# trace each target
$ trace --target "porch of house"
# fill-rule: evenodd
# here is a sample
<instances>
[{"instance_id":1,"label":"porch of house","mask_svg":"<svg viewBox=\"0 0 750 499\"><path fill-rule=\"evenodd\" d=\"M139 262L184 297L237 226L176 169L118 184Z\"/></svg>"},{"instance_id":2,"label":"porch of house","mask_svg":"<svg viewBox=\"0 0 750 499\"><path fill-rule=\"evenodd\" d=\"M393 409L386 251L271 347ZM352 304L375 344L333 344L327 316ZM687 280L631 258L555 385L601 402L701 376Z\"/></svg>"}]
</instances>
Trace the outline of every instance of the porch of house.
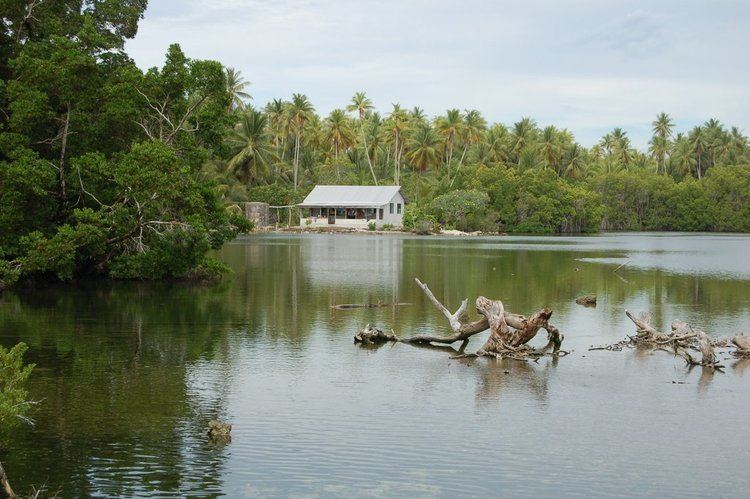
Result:
<instances>
[{"instance_id":1,"label":"porch of house","mask_svg":"<svg viewBox=\"0 0 750 499\"><path fill-rule=\"evenodd\" d=\"M302 208L300 223L302 227L309 226L317 227L328 226L336 226L367 229L371 222L375 222L377 228L383 225L384 208L329 207L309 207L307 208Z\"/></svg>"}]
</instances>

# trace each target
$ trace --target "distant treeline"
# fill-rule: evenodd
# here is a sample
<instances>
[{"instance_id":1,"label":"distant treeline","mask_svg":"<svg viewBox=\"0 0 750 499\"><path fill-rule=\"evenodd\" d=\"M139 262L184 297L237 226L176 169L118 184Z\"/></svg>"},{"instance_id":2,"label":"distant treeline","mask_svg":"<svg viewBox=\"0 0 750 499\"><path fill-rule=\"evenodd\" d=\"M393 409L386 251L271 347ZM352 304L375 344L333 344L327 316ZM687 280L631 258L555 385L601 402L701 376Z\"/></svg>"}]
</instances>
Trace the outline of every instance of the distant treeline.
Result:
<instances>
[{"instance_id":1,"label":"distant treeline","mask_svg":"<svg viewBox=\"0 0 750 499\"><path fill-rule=\"evenodd\" d=\"M365 94L357 93L346 108L334 110L325 118L319 117L305 95L295 94L290 101L274 100L261 109L246 107L235 97L237 122L227 141L229 157L205 163L200 174L218 183L225 202L263 200L282 206L301 200L314 184L401 184L412 203L408 219L468 230L552 233L615 230L750 231L750 186L748 178L750 151L747 138L737 127L727 128L714 118L684 133L676 132L672 117L662 112L652 122L653 135L647 152L635 150L623 129L616 128L590 149L579 145L569 131L549 126L541 129L532 118L524 118L510 126L488 123L477 110L451 110L430 120L419 107L407 110L396 104L384 117L378 114ZM237 72L229 70L231 79L242 81Z\"/></svg>"}]
</instances>

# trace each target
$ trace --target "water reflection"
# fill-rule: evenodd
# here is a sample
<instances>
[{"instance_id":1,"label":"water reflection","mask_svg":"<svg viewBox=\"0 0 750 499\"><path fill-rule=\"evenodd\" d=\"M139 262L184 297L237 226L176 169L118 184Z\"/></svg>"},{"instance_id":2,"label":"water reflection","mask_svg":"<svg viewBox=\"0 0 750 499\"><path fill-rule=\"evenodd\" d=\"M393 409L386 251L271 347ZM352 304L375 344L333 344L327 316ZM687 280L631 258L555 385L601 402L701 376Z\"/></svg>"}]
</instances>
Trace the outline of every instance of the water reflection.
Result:
<instances>
[{"instance_id":1,"label":"water reflection","mask_svg":"<svg viewBox=\"0 0 750 499\"><path fill-rule=\"evenodd\" d=\"M177 284L85 283L78 286L8 292L0 296L0 342L7 346L22 340L30 345L29 360L38 364L30 385L33 397L42 401L35 416L37 427L19 430L0 457L20 490L46 482L51 489L64 485L65 495L360 495L367 492L395 495L486 495L500 490L520 494L620 494L632 486L636 465L664 471L663 479L635 492L673 495L681 492L732 495L735 486L749 486L742 461L721 457L742 455L741 443L722 439L725 431L739 432L749 405L735 393L746 388L748 359L729 362L724 374L690 370L668 353L637 349L620 352L587 352L589 345L615 342L633 331L622 310L651 310L656 327L665 329L677 317L716 336L725 336L750 324L750 280L739 267L750 246L749 238L620 235L574 238L443 239L393 236L266 236L240 239L219 252L235 273L218 285L208 287ZM484 337L473 338L468 345L434 347L394 344L373 348L352 344L353 333L369 323L404 336L445 330L445 322L412 280L419 276L451 310L463 299L483 295L502 299L509 310L527 314L547 305L554 310L553 321L565 334L569 357L528 362L449 358L479 348ZM711 418L722 431L690 440L675 438L669 424L688 406L694 418ZM203 432L211 418L233 422L233 441L225 446L210 445ZM509 430L530 427L530 422L554 421L566 428L552 443L543 432ZM642 252L653 266L628 265L615 275L603 259L637 258ZM611 441L634 417L651 422L642 435ZM406 307L335 310L333 304L410 302ZM552 483L530 477L522 463L532 461L547 475L565 471ZM718 457L696 471L690 461L698 446ZM597 308L578 307L573 300L584 294L598 295ZM724 268L700 268L715 249ZM682 390L675 380L697 384L697 390Z\"/></svg>"}]
</instances>

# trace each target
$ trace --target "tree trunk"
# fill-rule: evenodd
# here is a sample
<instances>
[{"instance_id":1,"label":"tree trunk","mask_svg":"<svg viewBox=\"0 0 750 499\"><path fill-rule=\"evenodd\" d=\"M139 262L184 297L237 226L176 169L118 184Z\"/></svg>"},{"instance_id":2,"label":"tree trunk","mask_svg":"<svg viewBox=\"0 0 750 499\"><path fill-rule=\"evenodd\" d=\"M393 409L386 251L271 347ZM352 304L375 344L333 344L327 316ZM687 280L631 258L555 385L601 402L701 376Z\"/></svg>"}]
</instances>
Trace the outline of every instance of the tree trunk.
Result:
<instances>
[{"instance_id":1,"label":"tree trunk","mask_svg":"<svg viewBox=\"0 0 750 499\"><path fill-rule=\"evenodd\" d=\"M61 149L59 161L59 169L58 186L61 203L64 202L66 194L66 183L64 167L65 158L67 146L67 142L69 130L71 107L69 101L66 104L66 116L63 127L61 138Z\"/></svg>"},{"instance_id":2,"label":"tree trunk","mask_svg":"<svg viewBox=\"0 0 750 499\"><path fill-rule=\"evenodd\" d=\"M453 184L455 181L456 177L457 177L467 152L468 146L468 142L465 146L458 164L457 168L456 173L450 183L449 187L452 188Z\"/></svg>"},{"instance_id":3,"label":"tree trunk","mask_svg":"<svg viewBox=\"0 0 750 499\"><path fill-rule=\"evenodd\" d=\"M17 497L10 484L7 478L7 476L1 462L0 463L0 489L5 496L13 498Z\"/></svg>"},{"instance_id":4,"label":"tree trunk","mask_svg":"<svg viewBox=\"0 0 750 499\"><path fill-rule=\"evenodd\" d=\"M294 166L294 173L293 171L294 179L294 191L296 192L297 188L298 178L299 154L300 146L300 132L298 131L296 135L295 142Z\"/></svg>"},{"instance_id":5,"label":"tree trunk","mask_svg":"<svg viewBox=\"0 0 750 499\"><path fill-rule=\"evenodd\" d=\"M367 144L366 138L366 134L364 128L364 124L362 124L362 132L363 142L365 149L365 153L367 160L374 182L377 187L378 183L374 170L370 156L369 148Z\"/></svg>"}]
</instances>

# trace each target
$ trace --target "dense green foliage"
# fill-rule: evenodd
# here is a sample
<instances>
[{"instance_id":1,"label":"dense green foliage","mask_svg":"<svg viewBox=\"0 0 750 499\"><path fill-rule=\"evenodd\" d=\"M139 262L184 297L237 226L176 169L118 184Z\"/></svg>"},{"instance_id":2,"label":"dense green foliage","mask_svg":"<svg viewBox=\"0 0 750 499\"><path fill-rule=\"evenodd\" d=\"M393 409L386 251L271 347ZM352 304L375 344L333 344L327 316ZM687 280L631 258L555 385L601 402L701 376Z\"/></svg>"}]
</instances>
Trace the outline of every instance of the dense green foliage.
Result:
<instances>
[{"instance_id":1,"label":"dense green foliage","mask_svg":"<svg viewBox=\"0 0 750 499\"><path fill-rule=\"evenodd\" d=\"M431 120L418 108L407 110L396 104L386 116L381 116L364 93L357 93L345 109L337 109L322 119L304 95L295 94L290 101L274 100L261 109L238 110L239 123L229 141L232 145L231 160L204 165L204 175L217 181L226 201L258 200L281 206L301 200L314 184L400 184L412 204L404 219L405 228L425 233L434 221L445 227L474 230L546 233L589 232L600 230L680 230L747 231L747 178L750 171L750 151L747 138L736 128L727 129L714 118L686 133L675 133L672 119L662 112L653 122L653 134L647 154L634 149L625 131L617 127L592 148L580 146L569 131L549 126L541 128L528 117L509 126L488 123L478 111L451 110ZM284 197L277 186L284 186Z\"/></svg>"},{"instance_id":2,"label":"dense green foliage","mask_svg":"<svg viewBox=\"0 0 750 499\"><path fill-rule=\"evenodd\" d=\"M407 228L424 233L438 226L468 230L551 233L609 230L675 230L750 231L749 195L750 151L747 138L736 128L727 129L714 118L686 133L675 133L673 120L662 112L653 123L653 135L646 153L634 149L624 130L616 128L590 149L576 143L570 131L540 126L527 117L509 126L488 123L477 110L451 110L430 120L420 108L406 110L397 104L383 117L364 93L356 93L348 105L321 118L305 95L295 93L289 101L275 100L260 108L247 107L246 83L239 72L213 61L189 59L176 44L169 48L163 67L141 72L123 50L125 39L135 36L146 0L20 2L0 1L3 22L0 39L0 286L28 277L69 279L86 274L128 279L209 276L223 269L205 255L248 226L236 203L261 200L277 207L298 203L315 184L401 184L411 204L404 221Z\"/></svg>"},{"instance_id":3,"label":"dense green foliage","mask_svg":"<svg viewBox=\"0 0 750 499\"><path fill-rule=\"evenodd\" d=\"M188 59L176 44L170 47L163 68L141 72L123 51L124 39L134 36L147 1L141 0L63 2L53 0L42 2L0 2L4 22L0 31L0 270L0 285L11 283L21 277L52 277L66 280L82 274L102 274L120 278L158 278L213 274L221 268L205 255L248 225L241 218L228 213L212 183L198 174L202 165L214 156L228 155L227 132L231 127L232 94L224 68L218 62Z\"/></svg>"},{"instance_id":4,"label":"dense green foliage","mask_svg":"<svg viewBox=\"0 0 750 499\"><path fill-rule=\"evenodd\" d=\"M24 343L20 343L8 350L0 345L0 437L2 432L7 430L25 418L25 414L29 406L28 395L25 384L34 367L34 364L24 365L23 356L28 347Z\"/></svg>"}]
</instances>

